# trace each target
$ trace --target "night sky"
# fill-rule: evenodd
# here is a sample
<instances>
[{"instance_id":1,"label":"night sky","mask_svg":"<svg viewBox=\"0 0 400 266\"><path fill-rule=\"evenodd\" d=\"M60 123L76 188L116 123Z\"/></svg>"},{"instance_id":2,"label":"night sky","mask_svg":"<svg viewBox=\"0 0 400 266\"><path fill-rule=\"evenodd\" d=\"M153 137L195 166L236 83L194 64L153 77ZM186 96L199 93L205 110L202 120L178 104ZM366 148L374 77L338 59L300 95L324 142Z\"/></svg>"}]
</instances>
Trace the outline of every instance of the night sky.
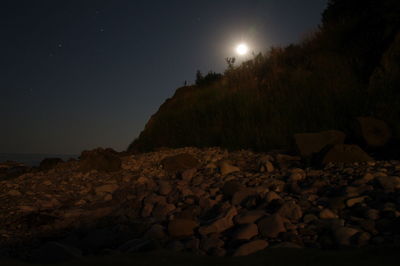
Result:
<instances>
[{"instance_id":1,"label":"night sky","mask_svg":"<svg viewBox=\"0 0 400 266\"><path fill-rule=\"evenodd\" d=\"M198 69L205 73L210 70L221 72L226 68L225 57L235 56L233 47L244 40L254 52L265 52L272 46L285 45L299 40L318 26L322 12L327 4L327 0L219 0L200 1L156 0L149 1L121 0L25 0L2 0L0 4L0 112L1 116L0 139L0 153L27 153L78 154L81 150L99 147L110 147L123 151L140 132L149 118L167 98L172 96L176 88L182 86L185 80L192 84Z\"/></svg>"}]
</instances>

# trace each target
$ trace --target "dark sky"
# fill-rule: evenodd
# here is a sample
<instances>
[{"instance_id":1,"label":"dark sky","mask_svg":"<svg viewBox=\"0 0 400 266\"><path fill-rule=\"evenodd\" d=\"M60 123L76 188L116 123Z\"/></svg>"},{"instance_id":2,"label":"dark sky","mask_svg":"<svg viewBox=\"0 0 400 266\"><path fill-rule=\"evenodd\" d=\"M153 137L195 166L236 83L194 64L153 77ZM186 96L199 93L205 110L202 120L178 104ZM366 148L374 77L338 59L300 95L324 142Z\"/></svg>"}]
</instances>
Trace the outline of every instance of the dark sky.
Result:
<instances>
[{"instance_id":1,"label":"dark sky","mask_svg":"<svg viewBox=\"0 0 400 266\"><path fill-rule=\"evenodd\" d=\"M266 51L272 46L285 45L298 40L318 26L322 13L328 0L207 0L203 1L153 0L141 1L129 0L1 0L0 5L0 113L1 117L0 138L0 153L49 153L75 154L84 149L99 147L110 147L122 151L140 132L149 118L167 98L172 96L176 88L183 85L184 81L193 82L197 70L223 72L225 65L224 57L235 56L233 47L241 41L246 41L254 52Z\"/></svg>"}]
</instances>

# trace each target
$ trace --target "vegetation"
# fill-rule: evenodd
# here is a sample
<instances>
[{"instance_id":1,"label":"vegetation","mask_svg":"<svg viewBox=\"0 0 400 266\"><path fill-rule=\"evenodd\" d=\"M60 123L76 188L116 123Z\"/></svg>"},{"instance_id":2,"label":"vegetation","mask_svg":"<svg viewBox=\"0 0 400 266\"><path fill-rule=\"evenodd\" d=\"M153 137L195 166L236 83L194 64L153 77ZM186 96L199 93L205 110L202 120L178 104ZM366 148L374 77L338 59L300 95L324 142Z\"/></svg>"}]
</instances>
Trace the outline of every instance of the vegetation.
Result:
<instances>
[{"instance_id":1,"label":"vegetation","mask_svg":"<svg viewBox=\"0 0 400 266\"><path fill-rule=\"evenodd\" d=\"M272 149L286 149L292 147L292 137L294 133L309 132L331 129L339 129L349 132L355 116L371 115L387 121L395 130L395 135L398 139L400 135L400 2L396 0L386 0L380 1L332 0L323 14L321 26L300 43L282 47L276 47L264 54L259 54L238 66L233 66L234 58L227 59L228 66L223 75L211 72L204 78L199 71L195 85L179 88L173 97L165 102L150 120L141 134L129 147L129 151L147 151L158 147L207 146L220 146L232 149L249 148L260 151Z\"/></svg>"}]
</instances>

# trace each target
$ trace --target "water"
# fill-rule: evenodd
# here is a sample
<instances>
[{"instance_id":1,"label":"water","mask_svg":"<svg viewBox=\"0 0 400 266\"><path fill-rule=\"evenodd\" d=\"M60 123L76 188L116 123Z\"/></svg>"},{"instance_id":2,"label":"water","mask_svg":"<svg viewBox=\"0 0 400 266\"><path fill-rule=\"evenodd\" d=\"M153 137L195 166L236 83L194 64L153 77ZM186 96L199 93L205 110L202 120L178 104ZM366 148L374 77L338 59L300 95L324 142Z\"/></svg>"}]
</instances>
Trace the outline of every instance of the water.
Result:
<instances>
[{"instance_id":1,"label":"water","mask_svg":"<svg viewBox=\"0 0 400 266\"><path fill-rule=\"evenodd\" d=\"M22 163L28 166L38 166L43 159L48 158L60 158L65 161L71 158L77 159L79 155L54 154L18 154L0 153L0 163L8 160Z\"/></svg>"}]
</instances>

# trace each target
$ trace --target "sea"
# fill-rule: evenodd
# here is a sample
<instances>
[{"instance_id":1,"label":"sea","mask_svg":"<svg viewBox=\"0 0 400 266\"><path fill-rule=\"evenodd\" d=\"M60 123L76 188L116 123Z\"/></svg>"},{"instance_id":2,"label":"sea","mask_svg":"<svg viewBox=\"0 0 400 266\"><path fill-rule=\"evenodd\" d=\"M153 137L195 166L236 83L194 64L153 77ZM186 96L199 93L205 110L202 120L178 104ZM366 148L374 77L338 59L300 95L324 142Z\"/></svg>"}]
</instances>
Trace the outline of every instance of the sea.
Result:
<instances>
[{"instance_id":1,"label":"sea","mask_svg":"<svg viewBox=\"0 0 400 266\"><path fill-rule=\"evenodd\" d=\"M40 163L43 159L48 158L59 158L65 161L66 161L71 158L76 159L80 156L78 155L62 154L28 154L8 153L0 153L0 163L2 162L9 161L13 161L22 163L28 166L39 166Z\"/></svg>"}]
</instances>

